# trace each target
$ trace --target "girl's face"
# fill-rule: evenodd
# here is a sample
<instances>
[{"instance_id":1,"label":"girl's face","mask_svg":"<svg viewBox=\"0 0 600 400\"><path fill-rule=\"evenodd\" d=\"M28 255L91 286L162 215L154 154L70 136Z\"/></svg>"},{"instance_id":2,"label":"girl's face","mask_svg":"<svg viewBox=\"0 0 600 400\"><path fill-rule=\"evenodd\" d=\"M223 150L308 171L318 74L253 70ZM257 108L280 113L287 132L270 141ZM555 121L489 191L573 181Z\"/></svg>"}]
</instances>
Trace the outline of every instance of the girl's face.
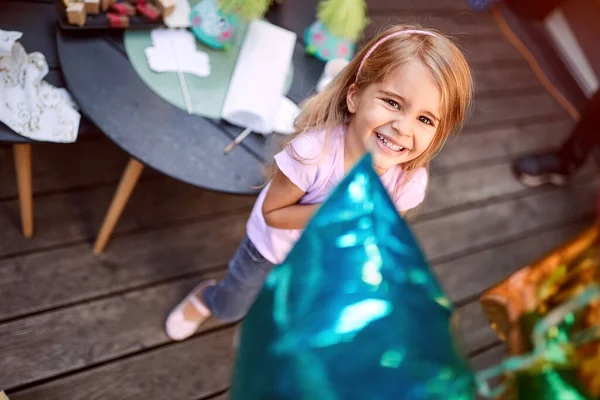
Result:
<instances>
[{"instance_id":1,"label":"girl's face","mask_svg":"<svg viewBox=\"0 0 600 400\"><path fill-rule=\"evenodd\" d=\"M348 109L352 113L348 130L348 141L362 147L364 151L371 151L374 169L381 174L396 165L405 163L418 157L429 147L435 136L440 119L440 91L431 73L420 61L410 61L390 74L386 80L370 85L360 95L354 85L350 87L347 98Z\"/></svg>"}]
</instances>

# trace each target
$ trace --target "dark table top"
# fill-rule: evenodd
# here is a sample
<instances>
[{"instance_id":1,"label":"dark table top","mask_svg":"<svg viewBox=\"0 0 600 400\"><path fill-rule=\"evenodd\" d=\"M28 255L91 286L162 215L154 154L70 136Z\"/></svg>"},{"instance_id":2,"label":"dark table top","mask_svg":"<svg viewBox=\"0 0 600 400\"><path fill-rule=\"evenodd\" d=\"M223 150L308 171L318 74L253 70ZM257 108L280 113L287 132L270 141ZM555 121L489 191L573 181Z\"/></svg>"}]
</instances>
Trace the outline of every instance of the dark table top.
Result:
<instances>
[{"instance_id":1,"label":"dark table top","mask_svg":"<svg viewBox=\"0 0 600 400\"><path fill-rule=\"evenodd\" d=\"M86 116L119 146L137 160L170 176L197 186L218 191L242 194L256 193L256 185L263 183L260 165L264 158L265 139L258 135L252 135L228 155L223 155L223 150L241 130L224 122L187 114L158 97L145 85L131 66L123 46L122 35L115 33L84 35L57 30L56 37L59 58L66 85ZM276 7L268 17L274 22L296 32L298 39L293 60L295 75L288 97L297 103L304 100L313 89L322 71L323 63L306 55L302 40L303 30L313 21L315 9L312 0L298 8L298 2L287 7L282 4ZM305 24L297 24L305 19Z\"/></svg>"}]
</instances>

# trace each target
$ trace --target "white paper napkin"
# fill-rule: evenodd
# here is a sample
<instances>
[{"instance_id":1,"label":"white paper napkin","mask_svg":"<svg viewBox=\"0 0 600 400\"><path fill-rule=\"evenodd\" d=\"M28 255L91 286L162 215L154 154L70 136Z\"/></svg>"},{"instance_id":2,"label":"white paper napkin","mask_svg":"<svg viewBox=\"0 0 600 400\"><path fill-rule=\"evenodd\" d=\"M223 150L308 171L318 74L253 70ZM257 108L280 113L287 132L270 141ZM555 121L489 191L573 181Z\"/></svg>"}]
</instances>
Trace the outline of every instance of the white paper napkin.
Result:
<instances>
[{"instance_id":1,"label":"white paper napkin","mask_svg":"<svg viewBox=\"0 0 600 400\"><path fill-rule=\"evenodd\" d=\"M286 79L292 59L296 38L294 33L261 20L255 20L250 24L237 61L222 111L222 118L231 123L251 130L257 133L266 134L272 133L280 106Z\"/></svg>"}]
</instances>

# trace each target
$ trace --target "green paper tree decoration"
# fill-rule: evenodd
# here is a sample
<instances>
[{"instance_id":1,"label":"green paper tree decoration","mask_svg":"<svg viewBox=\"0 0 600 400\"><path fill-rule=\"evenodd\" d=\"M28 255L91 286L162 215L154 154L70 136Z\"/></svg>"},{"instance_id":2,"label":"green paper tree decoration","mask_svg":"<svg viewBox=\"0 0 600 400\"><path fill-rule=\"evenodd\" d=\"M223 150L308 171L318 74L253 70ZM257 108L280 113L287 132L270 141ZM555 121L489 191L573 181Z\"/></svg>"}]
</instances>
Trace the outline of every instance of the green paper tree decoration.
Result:
<instances>
[{"instance_id":1,"label":"green paper tree decoration","mask_svg":"<svg viewBox=\"0 0 600 400\"><path fill-rule=\"evenodd\" d=\"M363 0L324 0L319 3L317 13L317 17L326 27L331 33L339 37L356 41L360 36L365 27L369 22L366 11L366 2Z\"/></svg>"},{"instance_id":2,"label":"green paper tree decoration","mask_svg":"<svg viewBox=\"0 0 600 400\"><path fill-rule=\"evenodd\" d=\"M242 19L246 20L250 20L262 18L265 14L270 6L273 2L273 0L218 0L218 4L222 11L228 14L235 14Z\"/></svg>"}]
</instances>

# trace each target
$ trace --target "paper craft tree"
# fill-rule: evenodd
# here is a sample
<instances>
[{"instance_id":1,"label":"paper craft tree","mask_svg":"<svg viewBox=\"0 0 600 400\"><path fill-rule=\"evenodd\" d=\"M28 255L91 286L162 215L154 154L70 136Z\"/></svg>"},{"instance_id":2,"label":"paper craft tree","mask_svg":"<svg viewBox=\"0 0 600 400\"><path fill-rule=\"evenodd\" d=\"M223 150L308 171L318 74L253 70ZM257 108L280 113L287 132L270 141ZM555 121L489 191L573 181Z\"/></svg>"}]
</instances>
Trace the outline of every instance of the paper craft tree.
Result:
<instances>
[{"instance_id":1,"label":"paper craft tree","mask_svg":"<svg viewBox=\"0 0 600 400\"><path fill-rule=\"evenodd\" d=\"M323 0L318 4L317 19L305 32L305 41L307 45L307 52L324 61L336 58L342 58L349 59L353 56L356 42L368 22L365 0ZM202 0L192 9L191 22L192 30L200 40L211 47L220 48L226 48L230 45L236 29L236 18L247 21L263 18L274 0Z\"/></svg>"},{"instance_id":2,"label":"paper craft tree","mask_svg":"<svg viewBox=\"0 0 600 400\"><path fill-rule=\"evenodd\" d=\"M388 195L371 166L371 156L366 156L343 181L315 216L285 262L274 269L244 322L230 398L234 400L276 399L280 400L305 399L342 400L361 399L474 399L474 380L471 370L455 344L454 335L450 322L453 308L434 277L406 223L401 219Z\"/></svg>"},{"instance_id":3,"label":"paper craft tree","mask_svg":"<svg viewBox=\"0 0 600 400\"><path fill-rule=\"evenodd\" d=\"M232 45L235 32L237 28L237 21L233 14L224 12L217 3L217 0L200 0L192 9L190 15L190 29L201 42L210 47L217 49L227 49Z\"/></svg>"},{"instance_id":4,"label":"paper craft tree","mask_svg":"<svg viewBox=\"0 0 600 400\"><path fill-rule=\"evenodd\" d=\"M307 45L307 52L324 61L326 61L336 58L350 59L354 55L355 44L368 22L366 11L366 4L364 0L322 0L318 7L317 16L317 20L305 31L305 42Z\"/></svg>"},{"instance_id":5,"label":"paper craft tree","mask_svg":"<svg viewBox=\"0 0 600 400\"><path fill-rule=\"evenodd\" d=\"M155 29L151 33L153 46L145 49L145 53L150 67L154 72L177 72L179 83L188 114L193 114L193 103L185 80L184 73L189 73L201 77L205 77L210 75L210 61L207 54L196 49L196 43L192 34L186 30Z\"/></svg>"},{"instance_id":6,"label":"paper craft tree","mask_svg":"<svg viewBox=\"0 0 600 400\"><path fill-rule=\"evenodd\" d=\"M150 68L157 72L176 72L181 71L187 73L193 74L199 77L205 77L210 75L210 62L208 54L197 50L196 43L192 34L185 30L154 29L151 33L152 42L153 46L145 49L145 52Z\"/></svg>"},{"instance_id":7,"label":"paper craft tree","mask_svg":"<svg viewBox=\"0 0 600 400\"><path fill-rule=\"evenodd\" d=\"M270 6L273 2L273 0L218 0L219 7L226 13L235 14L245 20L250 20L262 18L265 14Z\"/></svg>"}]
</instances>

